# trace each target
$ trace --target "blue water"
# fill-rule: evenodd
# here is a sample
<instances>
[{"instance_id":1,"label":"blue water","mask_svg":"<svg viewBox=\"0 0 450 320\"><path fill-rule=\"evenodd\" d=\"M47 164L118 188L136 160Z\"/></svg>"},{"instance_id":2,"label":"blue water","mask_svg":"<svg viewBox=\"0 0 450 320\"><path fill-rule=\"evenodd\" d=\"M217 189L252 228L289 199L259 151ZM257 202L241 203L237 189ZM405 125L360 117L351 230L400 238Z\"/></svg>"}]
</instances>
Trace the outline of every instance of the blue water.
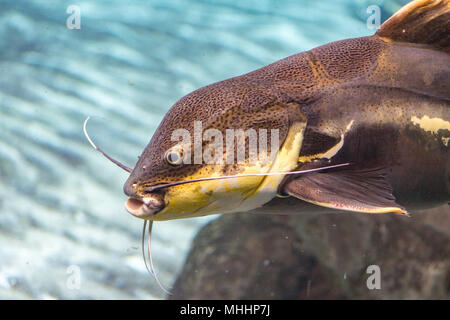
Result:
<instances>
[{"instance_id":1,"label":"blue water","mask_svg":"<svg viewBox=\"0 0 450 320\"><path fill-rule=\"evenodd\" d=\"M0 298L72 299L76 298L99 299L148 299L163 298L164 294L145 270L140 251L141 221L127 214L123 205L126 198L121 189L128 174L104 159L90 147L82 133L83 120L90 115L89 131L93 138L105 151L132 167L165 113L182 96L199 87L253 70L287 56L331 41L373 34L366 24L369 14L365 11L369 5L379 4L383 20L407 1L265 0L224 0L74 1L2 0L0 6L0 142ZM179 272L192 239L199 227L214 217L157 223L154 229L153 254L157 270L162 282L169 286ZM73 4L80 6L80 29L67 29L67 7ZM70 284L75 274L72 265L80 272L76 288Z\"/></svg>"}]
</instances>

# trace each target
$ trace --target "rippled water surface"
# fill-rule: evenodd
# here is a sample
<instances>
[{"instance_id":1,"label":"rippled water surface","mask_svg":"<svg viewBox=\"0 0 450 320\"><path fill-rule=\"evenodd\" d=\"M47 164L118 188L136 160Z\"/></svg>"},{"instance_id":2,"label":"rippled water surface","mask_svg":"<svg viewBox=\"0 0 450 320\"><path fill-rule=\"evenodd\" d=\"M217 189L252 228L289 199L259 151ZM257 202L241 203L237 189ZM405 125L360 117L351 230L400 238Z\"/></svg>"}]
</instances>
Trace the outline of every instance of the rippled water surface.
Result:
<instances>
[{"instance_id":1,"label":"rippled water surface","mask_svg":"<svg viewBox=\"0 0 450 320\"><path fill-rule=\"evenodd\" d=\"M132 167L167 110L182 96L199 87L258 68L292 54L335 40L373 34L366 26L367 7L373 3L381 5L383 20L407 1L379 1L221 0L77 1L31 1L1 0L0 8L0 298L93 298L97 299L128 298L148 299L163 298L164 294L145 270L140 251L141 221L127 214L123 206L126 197L121 190L128 174L108 162L90 147L82 133L83 120L90 115L89 130L93 138L105 151ZM179 271L194 233L212 217L157 223L154 229L153 257L162 282L169 286ZM70 30L66 27L67 7L74 4L81 8L81 30ZM80 288L73 290L70 285L70 266L77 266L81 272Z\"/></svg>"}]
</instances>

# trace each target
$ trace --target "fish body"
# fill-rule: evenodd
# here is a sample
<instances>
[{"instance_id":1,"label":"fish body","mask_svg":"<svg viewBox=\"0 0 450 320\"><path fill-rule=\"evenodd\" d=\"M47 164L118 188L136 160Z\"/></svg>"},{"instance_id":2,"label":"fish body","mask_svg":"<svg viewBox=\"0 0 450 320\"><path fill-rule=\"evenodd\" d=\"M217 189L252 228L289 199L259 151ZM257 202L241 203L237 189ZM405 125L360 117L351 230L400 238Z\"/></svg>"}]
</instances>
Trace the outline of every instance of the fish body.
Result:
<instances>
[{"instance_id":1,"label":"fish body","mask_svg":"<svg viewBox=\"0 0 450 320\"><path fill-rule=\"evenodd\" d=\"M351 57L348 53L338 58L340 68L346 59L349 64L361 59L357 65L363 65L368 67L358 70L351 69L357 75L346 80L340 74L333 85L328 85L315 96L317 100L305 106L302 111L309 120L300 156L305 162L323 157L330 147L338 146L340 150L333 150L332 163L347 162L362 164L367 167L382 166L388 169L394 193L398 203L411 210L439 205L449 200L449 183L450 163L448 140L450 132L450 54L430 49L421 45L387 42L369 37L364 39L353 39L331 44L311 51L310 55L322 57L317 59L330 60L329 56L336 52L344 52L352 47L367 48L358 50L358 57ZM316 62L316 68L321 69L324 74L321 78L332 78L320 62ZM319 141L330 141L323 144ZM330 73L335 72L334 67Z\"/></svg>"},{"instance_id":2,"label":"fish body","mask_svg":"<svg viewBox=\"0 0 450 320\"><path fill-rule=\"evenodd\" d=\"M252 72L201 88L182 98L169 110L144 151L124 186L124 191L130 198L126 205L128 211L137 217L153 220L165 220L239 211L251 211L275 213L321 211L331 209L371 213L405 213L410 210L432 207L449 202L450 195L450 162L449 151L450 129L450 5L449 0L421 1L412 2L387 21L374 36L337 41L284 59ZM250 161L252 152L247 144L229 152L220 153L212 146L216 141L203 133L207 131L217 137L226 137L230 129L261 133L275 130L278 135L266 137L263 142L271 153L270 159ZM295 175L278 175L274 173L324 167L342 163L350 163L349 167ZM239 176L266 172L272 175L200 181L174 185L178 182L208 177ZM185 132L183 143L174 138L174 132ZM216 161L205 164L205 154L212 156ZM240 162L237 158L240 150L245 156ZM200 157L193 150L201 150ZM250 142L250 135L243 138Z\"/></svg>"}]
</instances>

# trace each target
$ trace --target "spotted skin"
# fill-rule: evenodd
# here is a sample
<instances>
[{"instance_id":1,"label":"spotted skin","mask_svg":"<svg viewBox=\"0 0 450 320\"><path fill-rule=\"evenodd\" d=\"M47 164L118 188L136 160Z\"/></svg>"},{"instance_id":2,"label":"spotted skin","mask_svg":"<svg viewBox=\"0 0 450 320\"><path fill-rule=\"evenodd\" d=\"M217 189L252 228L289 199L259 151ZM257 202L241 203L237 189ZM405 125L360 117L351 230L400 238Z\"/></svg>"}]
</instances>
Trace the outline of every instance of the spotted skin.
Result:
<instances>
[{"instance_id":1,"label":"spotted skin","mask_svg":"<svg viewBox=\"0 0 450 320\"><path fill-rule=\"evenodd\" d=\"M450 131L445 128L423 129L410 119L428 117L450 122L450 57L447 44L434 34L426 38L422 31L411 31L412 20L408 18L403 22L394 16L376 35L334 42L284 59L252 72L198 89L179 100L167 113L139 160L124 187L125 193L130 197L141 198L146 196L145 187L187 179L212 174L236 174L245 171L245 165L226 165L218 167L204 164L172 166L163 158L166 151L177 143L170 139L172 131L181 128L189 130L193 138L193 121L202 121L204 129L217 128L225 135L226 128L263 128L280 130L280 144L283 144L293 123L306 123L301 142L297 168L320 157L331 148L338 145L345 133L345 141L329 163L353 162L359 167L382 166L387 168L397 202L409 209L427 208L448 202L450 193L450 162L448 141ZM303 207L312 208L299 199L274 198L259 210L272 212ZM446 29L437 33L448 37L448 22L440 18L432 23L442 23ZM448 0L434 2L438 10L447 10ZM408 35L400 34L395 27L408 27ZM421 8L430 1L416 1L414 9ZM408 42L404 40L419 37L424 41ZM349 123L353 123L350 130L346 131Z\"/></svg>"},{"instance_id":2,"label":"spotted skin","mask_svg":"<svg viewBox=\"0 0 450 320\"><path fill-rule=\"evenodd\" d=\"M349 47L349 43L341 42L324 46L311 51L295 55L250 73L201 88L184 97L173 106L166 115L139 160L125 188L129 193L131 184L137 183L156 184L176 181L199 170L202 165L194 165L178 167L169 166L163 157L166 151L177 143L170 140L172 131L181 128L189 130L193 138L193 121L202 121L204 130L211 127L221 130L228 128L254 128L260 118L264 119L264 127L282 130L280 137L285 137L286 126L304 111L308 112L308 106L326 90L344 81L338 75L339 71L333 71L336 67L340 68L339 55L351 66L353 61L360 66L345 76L349 79L354 76L369 72L383 43L379 40L368 38L352 39L350 43L353 49L343 50L335 50L340 47ZM319 60L314 56L330 55L330 63L322 65ZM281 110L293 103L304 106L295 111ZM353 53L351 57L346 57L349 52ZM294 114L291 118L288 113Z\"/></svg>"}]
</instances>

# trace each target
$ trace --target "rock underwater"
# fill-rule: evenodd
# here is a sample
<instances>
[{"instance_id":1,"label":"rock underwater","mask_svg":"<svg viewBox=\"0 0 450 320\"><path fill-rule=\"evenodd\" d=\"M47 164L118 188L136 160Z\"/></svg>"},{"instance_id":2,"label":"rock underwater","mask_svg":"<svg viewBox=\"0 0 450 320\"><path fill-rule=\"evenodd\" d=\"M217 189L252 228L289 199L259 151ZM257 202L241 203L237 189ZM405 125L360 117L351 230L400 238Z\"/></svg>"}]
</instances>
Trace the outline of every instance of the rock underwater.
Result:
<instances>
[{"instance_id":1,"label":"rock underwater","mask_svg":"<svg viewBox=\"0 0 450 320\"><path fill-rule=\"evenodd\" d=\"M172 299L419 299L450 299L450 218L447 205L439 208L413 213L411 218L393 215L374 215L333 213L318 215L284 215L275 216L251 214L236 214L224 215L205 226L196 236L183 269L174 286ZM368 289L367 282L372 273L367 273L369 265L380 266L380 289Z\"/></svg>"}]
</instances>

